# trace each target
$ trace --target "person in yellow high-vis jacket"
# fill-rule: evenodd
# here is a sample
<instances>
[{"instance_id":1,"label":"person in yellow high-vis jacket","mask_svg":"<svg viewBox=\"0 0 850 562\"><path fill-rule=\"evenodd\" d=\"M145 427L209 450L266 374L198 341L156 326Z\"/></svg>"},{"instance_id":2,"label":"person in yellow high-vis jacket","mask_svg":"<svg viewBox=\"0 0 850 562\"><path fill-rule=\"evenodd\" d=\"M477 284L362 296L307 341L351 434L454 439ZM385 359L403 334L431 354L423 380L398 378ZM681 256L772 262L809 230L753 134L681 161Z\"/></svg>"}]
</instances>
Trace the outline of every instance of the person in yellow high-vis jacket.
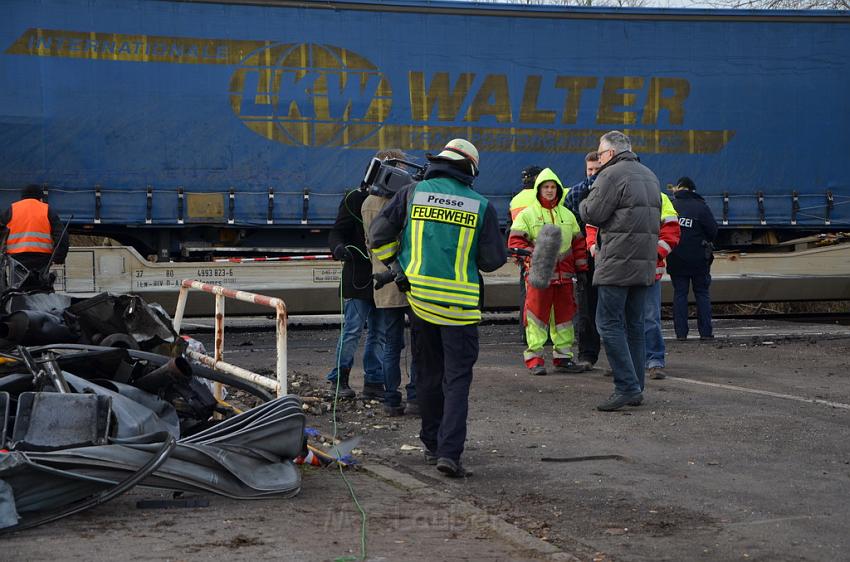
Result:
<instances>
[{"instance_id":1,"label":"person in yellow high-vis jacket","mask_svg":"<svg viewBox=\"0 0 850 562\"><path fill-rule=\"evenodd\" d=\"M527 345L524 355L524 361L532 375L546 375L543 349L550 336L553 343L553 362L557 370L568 372L580 372L585 369L573 361L572 347L574 338L572 320L577 308L573 293L573 278L576 271L587 271L587 257L584 237L572 212L560 203L564 195L564 190L558 176L548 167L537 176L535 186L537 197L513 222L509 239L509 247L532 250L543 225L555 224L561 231L561 245L558 259L547 288L539 289L528 283L524 317ZM536 267L532 261L530 268Z\"/></svg>"},{"instance_id":2,"label":"person in yellow high-vis jacket","mask_svg":"<svg viewBox=\"0 0 850 562\"><path fill-rule=\"evenodd\" d=\"M666 378L664 371L666 350L661 330L661 280L666 268L666 258L678 244L680 239L680 228L678 220L678 213L666 194L661 193L661 220L658 244L658 255L655 284L649 288L645 302L645 323L646 369L648 376L652 379L662 379Z\"/></svg>"}]
</instances>

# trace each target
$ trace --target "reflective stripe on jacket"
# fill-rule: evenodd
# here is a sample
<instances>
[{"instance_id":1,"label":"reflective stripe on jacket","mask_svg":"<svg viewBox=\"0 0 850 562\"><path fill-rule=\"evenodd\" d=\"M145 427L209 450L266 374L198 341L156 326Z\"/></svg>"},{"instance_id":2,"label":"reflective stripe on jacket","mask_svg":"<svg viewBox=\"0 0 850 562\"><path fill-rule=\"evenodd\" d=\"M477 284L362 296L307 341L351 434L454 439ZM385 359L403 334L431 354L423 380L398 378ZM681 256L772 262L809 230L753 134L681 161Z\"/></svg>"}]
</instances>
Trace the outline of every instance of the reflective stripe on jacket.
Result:
<instances>
[{"instance_id":1,"label":"reflective stripe on jacket","mask_svg":"<svg viewBox=\"0 0 850 562\"><path fill-rule=\"evenodd\" d=\"M411 285L408 301L414 313L425 321L440 325L465 325L479 322L481 318L480 306L479 276L477 262L479 233L483 225L485 211L489 203L485 198L455 179L439 177L419 182L409 195L407 211L407 224L404 230L398 259ZM372 250L379 257L392 249L391 243Z\"/></svg>"},{"instance_id":2,"label":"reflective stripe on jacket","mask_svg":"<svg viewBox=\"0 0 850 562\"><path fill-rule=\"evenodd\" d=\"M53 253L53 244L50 221L48 215L48 205L34 198L28 198L16 202L11 205L12 213L11 219L7 225L8 233L5 249L7 254L28 253Z\"/></svg>"}]
</instances>

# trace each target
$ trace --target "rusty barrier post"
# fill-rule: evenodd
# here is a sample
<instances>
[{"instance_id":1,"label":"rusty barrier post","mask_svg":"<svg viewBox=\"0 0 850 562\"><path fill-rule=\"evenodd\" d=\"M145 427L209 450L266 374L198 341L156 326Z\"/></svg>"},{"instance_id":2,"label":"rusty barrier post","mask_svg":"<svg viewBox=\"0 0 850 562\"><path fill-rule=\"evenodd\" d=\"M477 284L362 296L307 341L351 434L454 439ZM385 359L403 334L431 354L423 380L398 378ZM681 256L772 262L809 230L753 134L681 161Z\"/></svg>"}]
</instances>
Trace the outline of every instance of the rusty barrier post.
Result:
<instances>
[{"instance_id":1,"label":"rusty barrier post","mask_svg":"<svg viewBox=\"0 0 850 562\"><path fill-rule=\"evenodd\" d=\"M173 322L174 328L179 334L185 312L185 308L189 289L195 289L215 295L216 302L215 321L215 340L214 353L212 357L193 352L186 352L189 356L216 370L220 370L263 386L272 390L279 396L285 395L287 391L287 313L285 303L282 299L248 292L235 290L190 279L182 280ZM223 361L225 306L225 298L231 298L275 309L276 339L277 358L276 363L276 381L272 381L267 378ZM220 398L220 385L216 385L216 397Z\"/></svg>"},{"instance_id":2,"label":"rusty barrier post","mask_svg":"<svg viewBox=\"0 0 850 562\"><path fill-rule=\"evenodd\" d=\"M225 304L224 297L219 293L215 293L215 300L214 338L214 352L213 356L216 363L223 361L224 341L224 310ZM223 400L222 383L214 383L214 395L217 400Z\"/></svg>"}]
</instances>

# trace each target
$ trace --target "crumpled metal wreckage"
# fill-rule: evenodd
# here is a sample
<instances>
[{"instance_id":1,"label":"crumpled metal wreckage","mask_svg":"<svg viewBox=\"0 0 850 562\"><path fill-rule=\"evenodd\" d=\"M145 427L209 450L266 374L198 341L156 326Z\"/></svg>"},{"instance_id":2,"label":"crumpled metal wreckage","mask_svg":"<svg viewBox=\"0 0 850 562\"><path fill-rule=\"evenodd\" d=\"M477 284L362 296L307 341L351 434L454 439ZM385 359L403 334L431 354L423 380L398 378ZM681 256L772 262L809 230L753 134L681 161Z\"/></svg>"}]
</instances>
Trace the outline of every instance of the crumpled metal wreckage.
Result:
<instances>
[{"instance_id":1,"label":"crumpled metal wreckage","mask_svg":"<svg viewBox=\"0 0 850 562\"><path fill-rule=\"evenodd\" d=\"M101 295L75 303L53 293L7 297L0 318L0 443L9 452L0 452L0 533L37 526L106 502L137 485L184 492L211 493L238 499L257 499L292 496L300 492L301 476L292 459L306 454L305 420L300 399L292 395L275 398L261 387L199 364L191 364L181 355L187 343L174 332L167 314L158 305L148 305L138 296ZM264 403L240 414L214 400L207 382L220 382L252 394ZM213 420L214 411L230 417L220 421Z\"/></svg>"},{"instance_id":2,"label":"crumpled metal wreckage","mask_svg":"<svg viewBox=\"0 0 850 562\"><path fill-rule=\"evenodd\" d=\"M156 303L148 304L140 296L103 293L87 299L73 299L67 296L49 292L35 291L26 293L8 292L0 296L0 338L12 344L35 345L66 343L76 343L156 351L166 354L175 346L183 345L173 328L167 313Z\"/></svg>"}]
</instances>

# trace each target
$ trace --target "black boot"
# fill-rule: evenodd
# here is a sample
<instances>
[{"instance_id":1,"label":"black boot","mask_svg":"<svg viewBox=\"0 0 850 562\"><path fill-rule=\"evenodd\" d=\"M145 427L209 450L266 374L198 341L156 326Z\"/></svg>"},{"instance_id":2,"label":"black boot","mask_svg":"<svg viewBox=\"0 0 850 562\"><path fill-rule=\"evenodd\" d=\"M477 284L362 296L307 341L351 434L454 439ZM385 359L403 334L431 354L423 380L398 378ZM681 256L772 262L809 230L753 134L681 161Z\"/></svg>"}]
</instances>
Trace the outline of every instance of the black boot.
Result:
<instances>
[{"instance_id":1,"label":"black boot","mask_svg":"<svg viewBox=\"0 0 850 562\"><path fill-rule=\"evenodd\" d=\"M362 394L362 398L368 400L370 399L373 400L383 401L385 396L384 385L377 383L364 383L364 386Z\"/></svg>"},{"instance_id":2,"label":"black boot","mask_svg":"<svg viewBox=\"0 0 850 562\"><path fill-rule=\"evenodd\" d=\"M355 391L349 386L349 375L350 371L347 369L340 369L338 372L338 396L341 398L350 399L355 397L356 395Z\"/></svg>"}]
</instances>

